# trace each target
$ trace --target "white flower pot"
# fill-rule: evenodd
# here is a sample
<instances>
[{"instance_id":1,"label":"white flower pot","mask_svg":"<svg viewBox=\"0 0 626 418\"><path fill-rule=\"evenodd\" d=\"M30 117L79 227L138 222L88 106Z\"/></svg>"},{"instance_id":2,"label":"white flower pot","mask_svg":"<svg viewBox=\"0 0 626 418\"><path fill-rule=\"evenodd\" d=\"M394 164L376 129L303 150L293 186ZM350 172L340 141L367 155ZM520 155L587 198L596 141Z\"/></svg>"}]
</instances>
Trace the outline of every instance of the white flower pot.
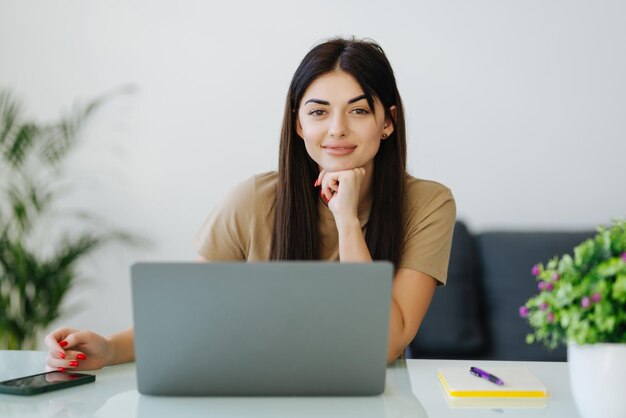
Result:
<instances>
[{"instance_id":1,"label":"white flower pot","mask_svg":"<svg viewBox=\"0 0 626 418\"><path fill-rule=\"evenodd\" d=\"M580 345L569 343L567 353L571 388L576 405L581 416L585 418L599 417L608 418L626 417L626 344L603 343L588 345Z\"/></svg>"}]
</instances>

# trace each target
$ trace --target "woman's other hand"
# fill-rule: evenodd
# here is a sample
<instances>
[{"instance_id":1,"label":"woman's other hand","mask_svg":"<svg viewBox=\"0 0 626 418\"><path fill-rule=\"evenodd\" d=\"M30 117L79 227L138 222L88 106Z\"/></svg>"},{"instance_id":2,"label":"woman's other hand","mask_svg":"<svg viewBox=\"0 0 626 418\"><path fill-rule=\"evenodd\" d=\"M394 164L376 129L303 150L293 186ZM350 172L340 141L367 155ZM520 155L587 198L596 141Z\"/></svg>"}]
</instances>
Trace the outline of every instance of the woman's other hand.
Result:
<instances>
[{"instance_id":1,"label":"woman's other hand","mask_svg":"<svg viewBox=\"0 0 626 418\"><path fill-rule=\"evenodd\" d=\"M46 371L92 370L99 369L110 364L114 356L112 344L104 337L91 331L68 328L60 328L48 334L45 338L45 343L48 348L49 353L46 361Z\"/></svg>"}]
</instances>

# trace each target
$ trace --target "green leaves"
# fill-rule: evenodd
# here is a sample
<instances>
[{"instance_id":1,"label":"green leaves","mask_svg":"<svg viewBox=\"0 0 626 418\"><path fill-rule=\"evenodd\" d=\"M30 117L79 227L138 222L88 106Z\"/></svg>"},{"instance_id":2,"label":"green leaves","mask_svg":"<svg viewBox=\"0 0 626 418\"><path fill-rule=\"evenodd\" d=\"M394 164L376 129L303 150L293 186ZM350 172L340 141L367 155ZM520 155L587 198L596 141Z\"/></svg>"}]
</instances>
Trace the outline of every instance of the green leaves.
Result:
<instances>
[{"instance_id":1,"label":"green leaves","mask_svg":"<svg viewBox=\"0 0 626 418\"><path fill-rule=\"evenodd\" d=\"M89 118L111 97L123 93L129 93L133 91L133 86L126 86L118 90L96 98L81 107L77 107L59 120L51 123L41 123L26 119L23 113L21 104L14 98L10 92L4 90L0 90L0 156L2 165L7 164L16 172L21 171L32 172L37 167L50 168L62 163L69 152L74 149L81 136L81 132Z\"/></svg>"},{"instance_id":2,"label":"green leaves","mask_svg":"<svg viewBox=\"0 0 626 418\"><path fill-rule=\"evenodd\" d=\"M76 268L79 261L85 256L91 253L104 244L106 239L87 233L74 238L65 237L59 245L57 250L50 257L42 258L24 246L22 242L11 240L5 234L0 237L0 268L3 289L0 293L0 331L12 334L12 339L18 342L48 325L59 316L60 307L64 297L76 280Z\"/></svg>"},{"instance_id":3,"label":"green leaves","mask_svg":"<svg viewBox=\"0 0 626 418\"><path fill-rule=\"evenodd\" d=\"M17 133L13 142L10 147L7 147L7 151L4 157L15 167L19 167L23 162L29 148L33 146L36 138L40 131L40 127L32 123L25 123L17 128Z\"/></svg>"},{"instance_id":4,"label":"green leaves","mask_svg":"<svg viewBox=\"0 0 626 418\"><path fill-rule=\"evenodd\" d=\"M4 150L8 138L10 138L11 134L14 130L15 124L20 114L20 105L12 96L8 91L0 91L0 149Z\"/></svg>"},{"instance_id":5,"label":"green leaves","mask_svg":"<svg viewBox=\"0 0 626 418\"><path fill-rule=\"evenodd\" d=\"M56 122L42 123L24 118L20 104L8 91L0 91L0 348L18 349L25 348L34 348L36 333L59 317L61 304L78 277L77 268L81 260L107 243L113 241L135 244L143 242L131 235L121 232L97 232L93 222L87 223L88 217L79 218L83 225L82 231L72 234L64 233L57 239L49 238L53 253L43 256L32 234L44 215L49 213L57 198L55 183L61 179L59 168L81 139L80 133L88 119L106 100L106 96L99 97Z\"/></svg>"},{"instance_id":6,"label":"green leaves","mask_svg":"<svg viewBox=\"0 0 626 418\"><path fill-rule=\"evenodd\" d=\"M616 279L612 286L611 297L616 301L623 304L626 304L626 273L622 273L617 275Z\"/></svg>"},{"instance_id":7,"label":"green leaves","mask_svg":"<svg viewBox=\"0 0 626 418\"><path fill-rule=\"evenodd\" d=\"M526 316L534 332L525 338L527 343L541 341L550 348L555 348L558 344L573 341L579 344L591 344L601 342L626 342L626 220L618 220L610 228L599 227L596 236L581 243L573 249L573 256L567 255L550 260L545 267L541 264L537 265L536 280L540 282L542 291L527 302L528 312Z\"/></svg>"}]
</instances>

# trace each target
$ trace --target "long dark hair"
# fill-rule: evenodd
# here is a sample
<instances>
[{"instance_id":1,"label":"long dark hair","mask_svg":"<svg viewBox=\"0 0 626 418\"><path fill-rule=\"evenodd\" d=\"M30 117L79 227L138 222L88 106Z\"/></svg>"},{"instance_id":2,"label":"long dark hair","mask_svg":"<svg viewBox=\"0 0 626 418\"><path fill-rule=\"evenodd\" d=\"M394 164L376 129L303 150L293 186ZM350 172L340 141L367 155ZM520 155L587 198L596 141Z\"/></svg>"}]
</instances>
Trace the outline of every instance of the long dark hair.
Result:
<instances>
[{"instance_id":1,"label":"long dark hair","mask_svg":"<svg viewBox=\"0 0 626 418\"><path fill-rule=\"evenodd\" d=\"M370 108L374 112L374 97L379 98L385 110L385 117L395 124L393 132L387 139L381 141L380 147L374 158L372 204L365 239L373 260L390 260L396 267L400 259L404 237L404 211L406 156L406 139L403 107L391 66L381 47L372 41L336 38L315 46L304 58L295 72L287 94L279 151L278 181L275 206L275 215L269 260L315 260L319 258L318 218L317 203L320 194L313 184L319 173L317 163L308 156L304 143L298 136L296 130L297 111L304 92L315 79L338 68L352 75L363 89ZM391 116L389 108L395 104L397 110L395 119Z\"/></svg>"}]
</instances>

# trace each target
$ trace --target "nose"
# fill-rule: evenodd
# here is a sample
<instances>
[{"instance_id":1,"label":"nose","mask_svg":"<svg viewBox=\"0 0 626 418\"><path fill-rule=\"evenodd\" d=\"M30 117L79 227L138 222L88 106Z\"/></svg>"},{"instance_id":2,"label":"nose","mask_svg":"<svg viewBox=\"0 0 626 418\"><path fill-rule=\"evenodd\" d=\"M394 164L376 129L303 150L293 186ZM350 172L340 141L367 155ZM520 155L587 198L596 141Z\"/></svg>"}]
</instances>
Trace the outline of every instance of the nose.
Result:
<instances>
[{"instance_id":1,"label":"nose","mask_svg":"<svg viewBox=\"0 0 626 418\"><path fill-rule=\"evenodd\" d=\"M339 138L347 136L348 128L344 117L340 114L336 114L331 120L331 124L329 128L329 135L335 138Z\"/></svg>"}]
</instances>

